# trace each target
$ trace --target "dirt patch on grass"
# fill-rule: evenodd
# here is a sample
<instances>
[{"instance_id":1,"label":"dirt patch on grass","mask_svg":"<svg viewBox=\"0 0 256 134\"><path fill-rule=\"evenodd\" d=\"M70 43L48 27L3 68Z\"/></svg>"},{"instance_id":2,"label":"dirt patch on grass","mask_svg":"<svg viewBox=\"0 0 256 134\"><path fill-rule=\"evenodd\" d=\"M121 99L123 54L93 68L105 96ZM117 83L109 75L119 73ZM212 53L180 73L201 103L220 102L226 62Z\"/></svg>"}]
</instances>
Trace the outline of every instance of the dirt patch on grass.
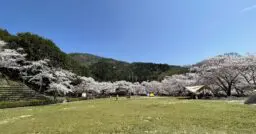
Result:
<instances>
[{"instance_id":1,"label":"dirt patch on grass","mask_svg":"<svg viewBox=\"0 0 256 134\"><path fill-rule=\"evenodd\" d=\"M244 104L244 100L229 100L231 101L227 101L227 103L233 103L240 104Z\"/></svg>"},{"instance_id":2,"label":"dirt patch on grass","mask_svg":"<svg viewBox=\"0 0 256 134\"><path fill-rule=\"evenodd\" d=\"M61 109L63 110L72 110L78 108L76 107L67 107L65 108Z\"/></svg>"}]
</instances>

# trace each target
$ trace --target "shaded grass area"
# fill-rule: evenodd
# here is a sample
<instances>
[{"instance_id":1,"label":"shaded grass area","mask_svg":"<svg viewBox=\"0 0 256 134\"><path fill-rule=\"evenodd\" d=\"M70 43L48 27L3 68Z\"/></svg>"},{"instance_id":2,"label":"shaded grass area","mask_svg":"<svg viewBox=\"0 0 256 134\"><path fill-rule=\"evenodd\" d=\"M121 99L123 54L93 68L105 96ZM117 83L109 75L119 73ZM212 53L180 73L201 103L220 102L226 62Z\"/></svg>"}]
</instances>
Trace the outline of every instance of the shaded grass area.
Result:
<instances>
[{"instance_id":1,"label":"shaded grass area","mask_svg":"<svg viewBox=\"0 0 256 134\"><path fill-rule=\"evenodd\" d=\"M227 103L227 101L222 101L186 100L178 100L174 98L137 98L127 99L123 98L117 101L113 99L104 99L92 100L45 106L4 109L0 110L0 127L1 133L9 134L14 133L28 133L53 134L57 133L70 134L82 134L91 133L95 134L100 133L128 133L132 134L155 133L163 134L176 133L217 133L252 133L256 132L256 107L244 105L237 103Z\"/></svg>"},{"instance_id":2,"label":"shaded grass area","mask_svg":"<svg viewBox=\"0 0 256 134\"><path fill-rule=\"evenodd\" d=\"M56 100L56 101L48 99L44 99L46 100L27 100L11 101L0 101L0 109L9 108L21 107L36 106L46 105L59 103L63 102L60 100Z\"/></svg>"},{"instance_id":3,"label":"shaded grass area","mask_svg":"<svg viewBox=\"0 0 256 134\"><path fill-rule=\"evenodd\" d=\"M37 99L23 99L11 101L0 101L0 109L11 108L21 107L36 106L48 105L52 104L63 103L65 99L67 101L65 102L70 102L86 100L86 98L75 98L57 97L55 100L54 97L50 96L41 96L45 98Z\"/></svg>"}]
</instances>

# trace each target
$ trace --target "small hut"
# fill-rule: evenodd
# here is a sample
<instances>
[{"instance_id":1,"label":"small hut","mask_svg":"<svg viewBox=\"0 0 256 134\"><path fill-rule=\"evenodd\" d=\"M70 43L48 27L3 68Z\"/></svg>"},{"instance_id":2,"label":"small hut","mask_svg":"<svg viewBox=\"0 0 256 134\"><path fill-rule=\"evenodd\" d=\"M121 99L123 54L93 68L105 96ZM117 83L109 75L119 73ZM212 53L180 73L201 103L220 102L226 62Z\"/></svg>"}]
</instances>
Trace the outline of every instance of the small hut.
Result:
<instances>
[{"instance_id":1,"label":"small hut","mask_svg":"<svg viewBox=\"0 0 256 134\"><path fill-rule=\"evenodd\" d=\"M202 98L206 98L210 96L213 96L213 94L211 90L208 86L202 85L196 85L198 86L193 86L185 87L186 90L190 93L191 97L195 99Z\"/></svg>"}]
</instances>

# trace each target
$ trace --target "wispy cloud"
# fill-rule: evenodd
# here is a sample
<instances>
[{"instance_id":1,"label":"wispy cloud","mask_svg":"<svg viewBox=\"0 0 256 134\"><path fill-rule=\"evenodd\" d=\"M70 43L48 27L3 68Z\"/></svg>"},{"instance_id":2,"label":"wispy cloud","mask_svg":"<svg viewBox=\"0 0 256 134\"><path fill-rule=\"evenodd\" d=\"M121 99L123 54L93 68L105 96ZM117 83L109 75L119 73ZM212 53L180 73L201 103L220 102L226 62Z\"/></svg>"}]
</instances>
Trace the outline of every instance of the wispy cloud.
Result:
<instances>
[{"instance_id":1,"label":"wispy cloud","mask_svg":"<svg viewBox=\"0 0 256 134\"><path fill-rule=\"evenodd\" d=\"M250 6L245 8L240 11L241 12L246 12L256 9L256 5L252 5L254 6Z\"/></svg>"}]
</instances>

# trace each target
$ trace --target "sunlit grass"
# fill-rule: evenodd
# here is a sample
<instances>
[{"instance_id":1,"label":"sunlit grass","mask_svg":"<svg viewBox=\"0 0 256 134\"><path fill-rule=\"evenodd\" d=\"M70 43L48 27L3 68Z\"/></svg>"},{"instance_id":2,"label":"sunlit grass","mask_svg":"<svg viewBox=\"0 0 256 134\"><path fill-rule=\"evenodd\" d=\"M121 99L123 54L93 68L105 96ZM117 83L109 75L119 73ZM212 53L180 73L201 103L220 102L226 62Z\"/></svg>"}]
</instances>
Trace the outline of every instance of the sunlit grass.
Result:
<instances>
[{"instance_id":1,"label":"sunlit grass","mask_svg":"<svg viewBox=\"0 0 256 134\"><path fill-rule=\"evenodd\" d=\"M123 98L116 101L113 99L103 99L77 102L45 106L18 108L0 110L0 133L6 134L11 133L36 133L40 134L61 133L83 134L86 133L129 133L133 134L154 133L164 134L165 133L217 133L256 133L256 107L244 105L237 103L230 103L223 101L182 100L180 100L173 98L136 98L129 99Z\"/></svg>"}]
</instances>

